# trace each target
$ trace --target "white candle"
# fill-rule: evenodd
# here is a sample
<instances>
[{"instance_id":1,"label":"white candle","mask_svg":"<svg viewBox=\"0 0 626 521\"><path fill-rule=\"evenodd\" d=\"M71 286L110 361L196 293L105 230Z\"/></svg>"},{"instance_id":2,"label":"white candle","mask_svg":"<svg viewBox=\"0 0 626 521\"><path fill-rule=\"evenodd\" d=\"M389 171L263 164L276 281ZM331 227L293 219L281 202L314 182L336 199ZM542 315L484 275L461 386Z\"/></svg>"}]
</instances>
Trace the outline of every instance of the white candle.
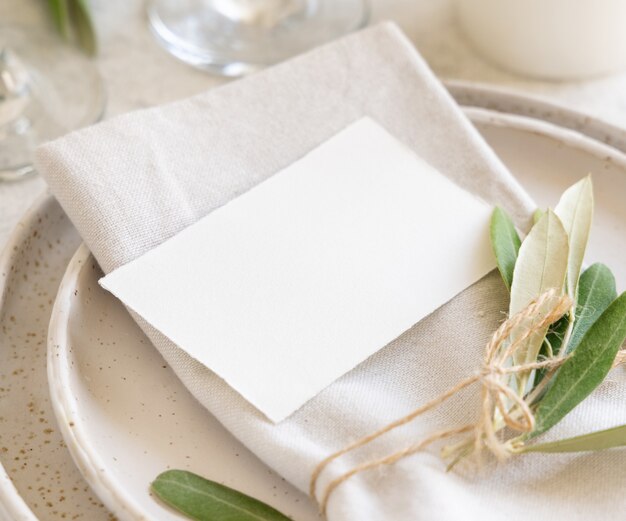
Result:
<instances>
[{"instance_id":1,"label":"white candle","mask_svg":"<svg viewBox=\"0 0 626 521\"><path fill-rule=\"evenodd\" d=\"M503 67L522 74L552 79L576 79L626 69L626 0L457 0L459 19L468 38L485 57Z\"/></svg>"}]
</instances>

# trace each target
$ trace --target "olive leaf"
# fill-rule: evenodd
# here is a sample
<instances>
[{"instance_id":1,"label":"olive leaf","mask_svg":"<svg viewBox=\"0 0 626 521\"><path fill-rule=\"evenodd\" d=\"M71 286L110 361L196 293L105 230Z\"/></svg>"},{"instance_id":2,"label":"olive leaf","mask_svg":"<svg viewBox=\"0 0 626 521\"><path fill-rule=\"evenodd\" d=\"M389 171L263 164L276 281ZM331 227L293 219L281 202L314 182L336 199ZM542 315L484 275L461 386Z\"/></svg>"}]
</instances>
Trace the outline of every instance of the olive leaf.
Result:
<instances>
[{"instance_id":1,"label":"olive leaf","mask_svg":"<svg viewBox=\"0 0 626 521\"><path fill-rule=\"evenodd\" d=\"M579 345L582 338L599 317L617 297L615 278L610 269L602 264L596 263L584 271L580 278L579 287L578 303L574 325L566 350L566 354L571 352ZM540 354L543 357L551 357L559 354L571 317L565 316L550 328ZM539 370L534 382L535 388L546 375L549 370Z\"/></svg>"},{"instance_id":2,"label":"olive leaf","mask_svg":"<svg viewBox=\"0 0 626 521\"><path fill-rule=\"evenodd\" d=\"M565 191L555 209L555 213L561 221L568 235L569 241L569 250L567 280L568 293L574 302L576 302L578 291L578 282L590 233L594 210L593 187L591 176L587 176Z\"/></svg>"},{"instance_id":3,"label":"olive leaf","mask_svg":"<svg viewBox=\"0 0 626 521\"><path fill-rule=\"evenodd\" d=\"M514 451L520 453L533 452L555 453L564 452L578 452L587 451L604 450L617 447L626 446L626 425L620 426L583 435L541 444L525 445Z\"/></svg>"},{"instance_id":4,"label":"olive leaf","mask_svg":"<svg viewBox=\"0 0 626 521\"><path fill-rule=\"evenodd\" d=\"M535 412L536 427L528 437L534 437L548 430L557 423L596 388L604 379L611 368L617 353L626 338L626 293L624 293L608 307L589 329L569 359L566 360L556 374L544 396L539 403Z\"/></svg>"},{"instance_id":5,"label":"olive leaf","mask_svg":"<svg viewBox=\"0 0 626 521\"><path fill-rule=\"evenodd\" d=\"M569 246L567 234L560 220L553 211L548 210L533 227L521 246L515 267L511 289L511 297L509 315L513 316L528 306L532 301L545 292L551 289L563 290L567 271ZM547 328L530 337L516 357L516 363L535 361L547 332Z\"/></svg>"},{"instance_id":6,"label":"olive leaf","mask_svg":"<svg viewBox=\"0 0 626 521\"><path fill-rule=\"evenodd\" d=\"M505 211L498 207L496 207L493 212L490 225L490 232L491 242L498 268L507 288L511 289L514 269L521 244L521 240L510 217Z\"/></svg>"},{"instance_id":7,"label":"olive leaf","mask_svg":"<svg viewBox=\"0 0 626 521\"><path fill-rule=\"evenodd\" d=\"M595 263L582 273L579 284L578 304L576 310L576 318L571 336L566 349L567 354L574 351L578 346L589 329L617 297L615 277L608 267L600 263Z\"/></svg>"},{"instance_id":8,"label":"olive leaf","mask_svg":"<svg viewBox=\"0 0 626 521\"><path fill-rule=\"evenodd\" d=\"M578 301L576 309L576 318L568 344L566 353L570 353L578 346L584 335L591 326L617 297L615 278L611 271L607 266L597 262L585 270L582 274L579 281L579 288ZM543 356L553 356L559 353L571 317L565 316L549 329L546 339L552 350L551 354L542 349Z\"/></svg>"},{"instance_id":9,"label":"olive leaf","mask_svg":"<svg viewBox=\"0 0 626 521\"><path fill-rule=\"evenodd\" d=\"M199 521L215 521L219 520L246 521L286 521L290 519L273 508L249 496L228 487L206 479L187 471L179 470L169 470L160 474L151 485L152 491L164 502L192 519Z\"/></svg>"}]
</instances>

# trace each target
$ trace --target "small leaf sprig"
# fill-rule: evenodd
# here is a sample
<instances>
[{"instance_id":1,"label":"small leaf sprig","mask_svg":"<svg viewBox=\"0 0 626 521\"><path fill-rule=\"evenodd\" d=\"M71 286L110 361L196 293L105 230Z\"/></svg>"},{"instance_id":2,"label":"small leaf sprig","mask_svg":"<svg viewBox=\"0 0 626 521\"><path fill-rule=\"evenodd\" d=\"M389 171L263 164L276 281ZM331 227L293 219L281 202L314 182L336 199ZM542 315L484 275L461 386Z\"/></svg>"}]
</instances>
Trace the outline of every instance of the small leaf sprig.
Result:
<instances>
[{"instance_id":1,"label":"small leaf sprig","mask_svg":"<svg viewBox=\"0 0 626 521\"><path fill-rule=\"evenodd\" d=\"M603 382L610 370L625 361L626 352L622 349L626 336L626 293L618 296L614 277L609 268L602 264L594 264L583 271L583 263L592 224L594 205L592 179L589 175L565 191L555 209L535 212L533 228L522 242L510 217L499 207L493 211L491 226L491 240L499 271L510 293L509 313L512 317L549 290L571 298L571 307L564 317L527 337L511 357L511 364L528 364L549 362L546 367L511 374L508 384L520 398L492 408L493 430L503 436L506 427L500 407L504 407L508 417L522 416L526 407L534 420L517 435L503 443L504 457L527 452L566 452L601 450L626 445L626 425L549 443L534 443L534 439L557 424ZM442 450L443 457L452 459L451 467L472 453L477 440L467 440ZM515 341L520 332L513 331L509 344Z\"/></svg>"}]
</instances>

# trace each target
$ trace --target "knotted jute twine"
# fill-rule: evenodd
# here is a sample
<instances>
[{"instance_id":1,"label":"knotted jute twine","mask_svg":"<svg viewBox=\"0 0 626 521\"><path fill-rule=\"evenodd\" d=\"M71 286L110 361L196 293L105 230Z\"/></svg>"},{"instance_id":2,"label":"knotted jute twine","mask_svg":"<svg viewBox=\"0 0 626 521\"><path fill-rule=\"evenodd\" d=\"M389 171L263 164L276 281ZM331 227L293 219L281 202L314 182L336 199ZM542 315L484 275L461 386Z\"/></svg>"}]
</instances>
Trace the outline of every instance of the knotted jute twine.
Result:
<instances>
[{"instance_id":1,"label":"knotted jute twine","mask_svg":"<svg viewBox=\"0 0 626 521\"><path fill-rule=\"evenodd\" d=\"M532 432L536 422L530 405L542 391L549 380L549 374L527 397L514 390L519 376L539 369L556 370L565 360L567 356L559 355L543 360L524 363L514 362L533 335L545 335L547 328L569 312L573 305L572 299L556 290L549 290L541 295L524 309L504 322L492 336L486 347L481 370L465 379L432 400L376 431L350 444L321 461L313 471L310 483L310 496L318 501L321 512L325 514L329 498L336 488L353 476L367 470L391 464L418 452L439 441L464 434L472 434L474 452L478 457L484 449L490 452L500 461L511 455L510 445L498 436L498 432L505 426L516 432L523 433ZM330 463L344 455L368 444L395 429L409 423L421 415L437 407L455 394L475 383L481 384L480 415L476 422L468 425L437 431L407 447L384 457L367 461L333 479L323 488L318 496L317 486L320 476Z\"/></svg>"}]
</instances>

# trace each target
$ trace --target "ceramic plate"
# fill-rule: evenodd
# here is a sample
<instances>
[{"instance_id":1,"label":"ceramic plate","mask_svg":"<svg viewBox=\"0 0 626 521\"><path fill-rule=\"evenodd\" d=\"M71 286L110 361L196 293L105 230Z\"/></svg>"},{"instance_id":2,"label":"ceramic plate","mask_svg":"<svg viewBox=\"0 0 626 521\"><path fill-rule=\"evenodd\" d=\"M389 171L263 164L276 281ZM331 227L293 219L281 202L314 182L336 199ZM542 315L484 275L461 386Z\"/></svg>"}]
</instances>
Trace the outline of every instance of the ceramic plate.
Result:
<instances>
[{"instance_id":1,"label":"ceramic plate","mask_svg":"<svg viewBox=\"0 0 626 521\"><path fill-rule=\"evenodd\" d=\"M49 350L49 375L56 413L67 443L86 478L106 505L122 519L177 519L175 515L148 496L148 483L162 470L172 467L189 469L252 494L299 520L316 519L316 509L304 495L284 483L237 443L188 393L117 300L98 286L97 281L102 274L86 248L82 247L71 261L56 301L51 322ZM554 204L565 188L589 172L595 173L597 208L594 236L591 242L589 260L600 260L614 266L621 287L626 287L626 265L621 261L626 253L626 208L621 201L626 189L626 158L621 152L574 132L519 116L508 116L480 109L468 109L469 115L492 146L541 206Z\"/></svg>"},{"instance_id":2,"label":"ceramic plate","mask_svg":"<svg viewBox=\"0 0 626 521\"><path fill-rule=\"evenodd\" d=\"M445 86L455 99L459 105L466 107L476 107L506 114L523 116L557 125L562 128L578 131L586 136L626 152L626 130L573 109L555 104L553 100L548 100L538 96L531 96L496 86L456 80L449 80L444 82Z\"/></svg>"},{"instance_id":3,"label":"ceramic plate","mask_svg":"<svg viewBox=\"0 0 626 521\"><path fill-rule=\"evenodd\" d=\"M50 402L46 376L46 347L47 329L53 302L64 270L71 256L80 243L79 236L55 200L45 195L24 217L17 226L0 259L0 459L5 471L0 468L0 519L33 521L38 518L44 520L80 519L90 521L109 519L109 514L89 488L72 460L57 426Z\"/></svg>"},{"instance_id":4,"label":"ceramic plate","mask_svg":"<svg viewBox=\"0 0 626 521\"><path fill-rule=\"evenodd\" d=\"M45 332L58 284L79 240L78 235L56 202L45 195L24 217L17 226L0 257L0 519L14 520L55 519L106 519L109 515L90 494L85 481L81 479L60 436L48 397L45 363ZM536 115L591 135L626 150L624 132L602 122L544 102L466 84L452 84L452 92L459 101L504 112ZM471 109L471 116L505 158L511 155L505 149L525 146L524 140L536 140L537 145L562 142L566 134L560 129L552 129L537 139L530 135L540 122L527 120L530 126L523 132L507 129L511 119L497 114ZM556 185L549 192L557 192L566 183L552 172L545 172L551 162L543 166L542 157L529 157L510 162L517 174L539 187L535 194L541 196L541 187L554 181ZM241 488L246 481L247 466L238 462L245 450L236 445L228 445L230 453L215 461L231 469L229 475L216 465L214 476ZM565 159L556 160L564 174L578 146L547 145L548 154L558 150ZM282 480L272 477L279 483L270 485L269 501L275 504L283 497L297 505L304 500L300 497L291 497L290 489L278 491ZM615 151L608 148L606 157L613 157ZM568 134L568 139L577 139L576 134ZM250 491L257 494L252 482ZM270 472L262 467L261 474ZM118 508L119 501L110 503ZM597 155L590 163L597 163Z\"/></svg>"}]
</instances>

